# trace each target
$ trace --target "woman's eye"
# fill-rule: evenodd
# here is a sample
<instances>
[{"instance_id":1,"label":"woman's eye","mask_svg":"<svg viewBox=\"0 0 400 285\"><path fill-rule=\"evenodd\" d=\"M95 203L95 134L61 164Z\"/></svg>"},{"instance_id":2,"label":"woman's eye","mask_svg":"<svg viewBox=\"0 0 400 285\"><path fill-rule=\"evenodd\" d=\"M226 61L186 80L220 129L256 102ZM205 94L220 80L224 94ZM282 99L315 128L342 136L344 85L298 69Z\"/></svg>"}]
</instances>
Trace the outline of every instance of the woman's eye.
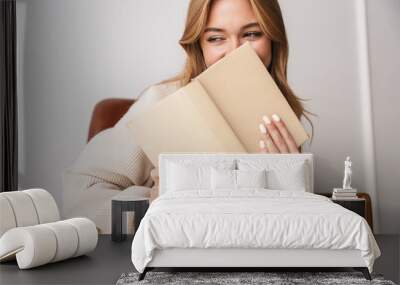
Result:
<instances>
[{"instance_id":1,"label":"woman's eye","mask_svg":"<svg viewBox=\"0 0 400 285\"><path fill-rule=\"evenodd\" d=\"M260 32L247 32L249 33L245 33L245 37L257 38L261 36L263 34Z\"/></svg>"},{"instance_id":2,"label":"woman's eye","mask_svg":"<svg viewBox=\"0 0 400 285\"><path fill-rule=\"evenodd\" d=\"M223 40L223 38L221 37L211 37L206 40L209 42L217 42Z\"/></svg>"}]
</instances>

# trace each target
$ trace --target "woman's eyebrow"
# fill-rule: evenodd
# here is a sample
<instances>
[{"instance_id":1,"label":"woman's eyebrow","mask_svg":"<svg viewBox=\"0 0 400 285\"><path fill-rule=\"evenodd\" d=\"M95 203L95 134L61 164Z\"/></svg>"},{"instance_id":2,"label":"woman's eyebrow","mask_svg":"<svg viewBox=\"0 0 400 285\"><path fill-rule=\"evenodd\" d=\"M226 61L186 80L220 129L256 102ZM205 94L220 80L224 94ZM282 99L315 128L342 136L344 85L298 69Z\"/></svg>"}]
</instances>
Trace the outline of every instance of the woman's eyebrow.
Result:
<instances>
[{"instance_id":1,"label":"woman's eyebrow","mask_svg":"<svg viewBox=\"0 0 400 285\"><path fill-rule=\"evenodd\" d=\"M204 33L211 32L221 32L225 31L224 29L215 27L207 27L204 31ZM259 26L258 22L254 22L247 24L242 27L241 30L247 29L248 28L257 26L257 27Z\"/></svg>"}]
</instances>

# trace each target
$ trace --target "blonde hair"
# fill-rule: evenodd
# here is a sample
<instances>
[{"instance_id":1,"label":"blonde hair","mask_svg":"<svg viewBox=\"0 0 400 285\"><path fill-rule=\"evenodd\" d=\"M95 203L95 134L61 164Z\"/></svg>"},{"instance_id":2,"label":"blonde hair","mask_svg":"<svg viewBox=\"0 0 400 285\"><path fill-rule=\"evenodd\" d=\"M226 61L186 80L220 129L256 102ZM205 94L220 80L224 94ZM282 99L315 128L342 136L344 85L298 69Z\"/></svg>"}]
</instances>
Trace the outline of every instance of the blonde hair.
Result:
<instances>
[{"instance_id":1,"label":"blonde hair","mask_svg":"<svg viewBox=\"0 0 400 285\"><path fill-rule=\"evenodd\" d=\"M314 130L313 124L306 114L316 115L304 109L302 101L307 101L296 96L288 84L287 75L287 66L289 49L286 31L280 7L277 0L249 0L258 21L263 32L271 39L272 45L272 59L270 67L268 69L272 77L298 118L300 119L302 115L308 120L312 127L311 143L313 138ZM204 59L200 43L200 38L202 33L205 28L211 5L213 0L190 0L184 31L179 43L186 52L187 56L186 62L183 70L177 75L158 84L179 81L182 87L189 83L191 79L197 76L207 68Z\"/></svg>"}]
</instances>

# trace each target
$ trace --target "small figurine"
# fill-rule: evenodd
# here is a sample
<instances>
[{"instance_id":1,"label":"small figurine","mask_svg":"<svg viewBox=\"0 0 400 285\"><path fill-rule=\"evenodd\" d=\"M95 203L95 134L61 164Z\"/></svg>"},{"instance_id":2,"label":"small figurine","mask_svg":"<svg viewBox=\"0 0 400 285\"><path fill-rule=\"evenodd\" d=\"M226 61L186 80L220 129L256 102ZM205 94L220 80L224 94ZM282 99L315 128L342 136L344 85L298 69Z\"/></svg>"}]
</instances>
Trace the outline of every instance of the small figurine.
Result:
<instances>
[{"instance_id":1,"label":"small figurine","mask_svg":"<svg viewBox=\"0 0 400 285\"><path fill-rule=\"evenodd\" d=\"M350 159L350 156L348 156L347 155L346 160L344 163L345 167L344 171L343 188L344 189L352 189L351 184L352 168L351 170L352 163Z\"/></svg>"}]
</instances>

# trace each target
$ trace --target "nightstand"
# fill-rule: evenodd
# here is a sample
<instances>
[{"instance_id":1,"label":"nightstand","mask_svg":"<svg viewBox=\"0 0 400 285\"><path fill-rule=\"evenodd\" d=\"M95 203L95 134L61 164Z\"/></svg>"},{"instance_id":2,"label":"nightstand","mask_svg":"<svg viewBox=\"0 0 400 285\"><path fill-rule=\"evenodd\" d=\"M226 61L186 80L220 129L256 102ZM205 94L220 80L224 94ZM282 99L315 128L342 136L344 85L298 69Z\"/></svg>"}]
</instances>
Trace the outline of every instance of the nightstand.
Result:
<instances>
[{"instance_id":1,"label":"nightstand","mask_svg":"<svg viewBox=\"0 0 400 285\"><path fill-rule=\"evenodd\" d=\"M331 197L331 200L335 203L340 205L345 208L354 212L358 214L364 218L366 218L365 213L365 208L366 200L363 198L358 198L353 200L347 199L349 200L343 199L332 199Z\"/></svg>"},{"instance_id":2,"label":"nightstand","mask_svg":"<svg viewBox=\"0 0 400 285\"><path fill-rule=\"evenodd\" d=\"M126 234L123 234L122 229L122 216L124 212L131 211L135 212L135 231L138 229L139 225L147 210L149 206L150 193L151 189L147 187L141 186L132 186L123 191L112 198L112 236L111 234L112 241L120 242L126 239Z\"/></svg>"},{"instance_id":3,"label":"nightstand","mask_svg":"<svg viewBox=\"0 0 400 285\"><path fill-rule=\"evenodd\" d=\"M363 203L364 205L364 211L362 216L366 219L373 232L373 228L372 207L372 202L370 196L366 193L358 192L357 195L358 198L364 199L364 202L362 202L352 203L356 201L350 200L345 200L347 201L339 200L334 200L332 201L336 202L346 208L352 210L351 205L355 206L356 208L357 203L359 203L358 205ZM332 194L333 193L316 193L316 194L325 196L329 198L331 198ZM357 213L362 213L361 211ZM343 203L344 205L341 204Z\"/></svg>"}]
</instances>

